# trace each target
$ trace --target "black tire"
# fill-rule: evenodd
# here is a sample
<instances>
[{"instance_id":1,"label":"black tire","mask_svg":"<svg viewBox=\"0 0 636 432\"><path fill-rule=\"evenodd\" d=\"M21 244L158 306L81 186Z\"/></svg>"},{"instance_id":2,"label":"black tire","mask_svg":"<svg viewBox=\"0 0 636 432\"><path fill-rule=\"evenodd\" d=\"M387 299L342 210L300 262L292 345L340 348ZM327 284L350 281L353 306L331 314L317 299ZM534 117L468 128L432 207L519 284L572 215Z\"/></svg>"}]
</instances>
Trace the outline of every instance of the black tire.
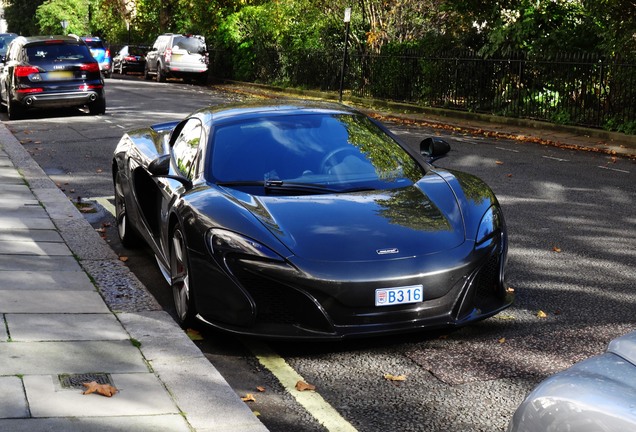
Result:
<instances>
[{"instance_id":1,"label":"black tire","mask_svg":"<svg viewBox=\"0 0 636 432\"><path fill-rule=\"evenodd\" d=\"M8 96L7 109L7 113L9 120L16 120L21 119L24 115L25 110L19 102L12 100L10 96Z\"/></svg>"},{"instance_id":2,"label":"black tire","mask_svg":"<svg viewBox=\"0 0 636 432\"><path fill-rule=\"evenodd\" d=\"M158 64L157 67L157 73L156 78L157 82L164 82L166 81L166 77L161 65L162 64Z\"/></svg>"},{"instance_id":3,"label":"black tire","mask_svg":"<svg viewBox=\"0 0 636 432\"><path fill-rule=\"evenodd\" d=\"M144 67L144 79L147 80L151 80L151 76L148 67L147 63Z\"/></svg>"},{"instance_id":4,"label":"black tire","mask_svg":"<svg viewBox=\"0 0 636 432\"><path fill-rule=\"evenodd\" d=\"M170 283L173 294L173 299L177 321L184 329L189 327L194 321L196 314L196 310L194 302L192 284L190 276L189 261L186 242L181 226L177 226L172 231L170 238Z\"/></svg>"},{"instance_id":5,"label":"black tire","mask_svg":"<svg viewBox=\"0 0 636 432\"><path fill-rule=\"evenodd\" d=\"M126 206L122 183L121 175L118 170L114 177L115 214L116 223L118 231L119 238L123 246L127 248L137 248L142 242L140 236L129 223L127 215Z\"/></svg>"},{"instance_id":6,"label":"black tire","mask_svg":"<svg viewBox=\"0 0 636 432\"><path fill-rule=\"evenodd\" d=\"M101 97L89 104L89 113L92 115L101 115L105 114L106 110L106 101L105 97Z\"/></svg>"}]
</instances>

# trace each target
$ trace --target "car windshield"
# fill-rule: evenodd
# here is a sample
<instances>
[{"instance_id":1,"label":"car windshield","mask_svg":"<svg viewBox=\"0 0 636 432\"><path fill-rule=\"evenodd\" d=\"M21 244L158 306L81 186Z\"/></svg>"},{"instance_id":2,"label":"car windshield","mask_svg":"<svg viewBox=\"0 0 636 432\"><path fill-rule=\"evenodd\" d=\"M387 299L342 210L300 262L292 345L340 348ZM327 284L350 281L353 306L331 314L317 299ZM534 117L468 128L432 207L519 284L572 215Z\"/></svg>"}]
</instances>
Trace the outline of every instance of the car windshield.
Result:
<instances>
[{"instance_id":1,"label":"car windshield","mask_svg":"<svg viewBox=\"0 0 636 432\"><path fill-rule=\"evenodd\" d=\"M85 40L85 43L92 49L105 49L105 47L101 40Z\"/></svg>"},{"instance_id":2,"label":"car windshield","mask_svg":"<svg viewBox=\"0 0 636 432\"><path fill-rule=\"evenodd\" d=\"M193 36L175 36L173 43L173 48L176 47L179 49L185 50L191 53L196 53L203 54L206 50L206 46L204 40L201 38Z\"/></svg>"},{"instance_id":3,"label":"car windshield","mask_svg":"<svg viewBox=\"0 0 636 432\"><path fill-rule=\"evenodd\" d=\"M70 61L88 61L93 59L90 53L84 45L70 44L57 44L47 43L45 44L30 45L26 47L27 56L29 63L34 65L44 63Z\"/></svg>"},{"instance_id":4,"label":"car windshield","mask_svg":"<svg viewBox=\"0 0 636 432\"><path fill-rule=\"evenodd\" d=\"M237 187L255 187L262 185L267 193L268 186L282 192L302 192L309 193L332 192L397 188L411 185L423 176L423 169L395 140L365 116L346 114L331 115L323 114L302 114L263 118L217 127L212 138L213 151L210 176L220 184Z\"/></svg>"}]
</instances>

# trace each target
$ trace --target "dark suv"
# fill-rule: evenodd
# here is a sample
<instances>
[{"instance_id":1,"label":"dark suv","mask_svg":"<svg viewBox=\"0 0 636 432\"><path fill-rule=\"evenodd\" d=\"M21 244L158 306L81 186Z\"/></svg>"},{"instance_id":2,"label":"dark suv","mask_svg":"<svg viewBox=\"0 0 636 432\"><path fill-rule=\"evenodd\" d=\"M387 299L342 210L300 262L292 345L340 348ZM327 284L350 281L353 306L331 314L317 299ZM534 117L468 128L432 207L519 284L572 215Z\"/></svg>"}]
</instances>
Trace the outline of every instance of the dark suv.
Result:
<instances>
[{"instance_id":1,"label":"dark suv","mask_svg":"<svg viewBox=\"0 0 636 432\"><path fill-rule=\"evenodd\" d=\"M162 82L168 77L184 78L185 80L193 79L200 83L204 84L207 80L208 70L208 54L204 37L197 35L165 34L158 37L154 43L151 51L146 54L146 64L144 72L145 79L151 79L152 75L156 76L157 81Z\"/></svg>"},{"instance_id":2,"label":"dark suv","mask_svg":"<svg viewBox=\"0 0 636 432\"><path fill-rule=\"evenodd\" d=\"M2 67L0 74L0 108L8 112L9 119L13 120L21 117L27 109L43 107L79 107L87 105L91 114L104 114L106 109L106 102L104 90L104 82L98 62L94 59L88 47L80 38L73 36L35 36L33 37L18 37L11 42L7 55L6 62Z\"/></svg>"}]
</instances>

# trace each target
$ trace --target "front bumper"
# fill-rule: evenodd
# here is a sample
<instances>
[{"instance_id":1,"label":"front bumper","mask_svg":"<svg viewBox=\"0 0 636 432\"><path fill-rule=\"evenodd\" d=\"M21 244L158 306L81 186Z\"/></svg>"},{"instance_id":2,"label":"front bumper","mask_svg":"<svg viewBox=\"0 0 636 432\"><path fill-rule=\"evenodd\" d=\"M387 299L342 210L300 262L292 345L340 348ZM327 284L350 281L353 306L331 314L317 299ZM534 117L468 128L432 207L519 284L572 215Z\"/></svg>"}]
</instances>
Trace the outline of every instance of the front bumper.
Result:
<instances>
[{"instance_id":1,"label":"front bumper","mask_svg":"<svg viewBox=\"0 0 636 432\"><path fill-rule=\"evenodd\" d=\"M223 290L223 299L204 299L208 295L217 296L205 287L196 287L198 319L212 326L234 333L278 339L337 339L462 326L494 315L511 305L514 295L506 291L504 279L508 240L504 236L487 248L478 252L474 251L459 265L451 265L439 271L426 274L417 274L368 281L344 280L338 281L314 278L298 273L273 272L253 263L237 260L228 263L235 281L223 287L217 283L214 290ZM376 307L373 300L375 289L390 286L404 286L421 285L425 288L425 298L423 302L400 305ZM196 280L219 280L219 274L201 279L201 275L193 275ZM232 302L222 310L218 306L218 300ZM205 266L195 260L193 269Z\"/></svg>"}]
</instances>

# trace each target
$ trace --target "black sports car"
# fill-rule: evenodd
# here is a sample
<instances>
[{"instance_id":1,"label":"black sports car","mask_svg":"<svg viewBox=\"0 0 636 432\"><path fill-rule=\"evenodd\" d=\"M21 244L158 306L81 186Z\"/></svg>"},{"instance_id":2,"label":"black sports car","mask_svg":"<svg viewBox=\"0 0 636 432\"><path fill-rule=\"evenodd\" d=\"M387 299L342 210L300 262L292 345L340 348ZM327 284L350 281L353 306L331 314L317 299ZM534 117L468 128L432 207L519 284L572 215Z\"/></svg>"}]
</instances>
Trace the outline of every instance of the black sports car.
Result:
<instances>
[{"instance_id":1,"label":"black sports car","mask_svg":"<svg viewBox=\"0 0 636 432\"><path fill-rule=\"evenodd\" d=\"M479 179L469 174L435 168L429 163L449 152L449 145L440 139L429 138L421 142L421 154L404 145L382 125L347 106L301 101L287 101L275 104L239 104L204 108L182 120L129 132L122 137L114 153L113 172L118 231L124 245L131 246L141 239L152 247L162 272L173 289L177 317L184 327L197 318L213 326L237 333L286 338L336 338L462 325L494 315L512 303L503 285L507 252L507 234L502 211L492 191Z\"/></svg>"}]
</instances>

